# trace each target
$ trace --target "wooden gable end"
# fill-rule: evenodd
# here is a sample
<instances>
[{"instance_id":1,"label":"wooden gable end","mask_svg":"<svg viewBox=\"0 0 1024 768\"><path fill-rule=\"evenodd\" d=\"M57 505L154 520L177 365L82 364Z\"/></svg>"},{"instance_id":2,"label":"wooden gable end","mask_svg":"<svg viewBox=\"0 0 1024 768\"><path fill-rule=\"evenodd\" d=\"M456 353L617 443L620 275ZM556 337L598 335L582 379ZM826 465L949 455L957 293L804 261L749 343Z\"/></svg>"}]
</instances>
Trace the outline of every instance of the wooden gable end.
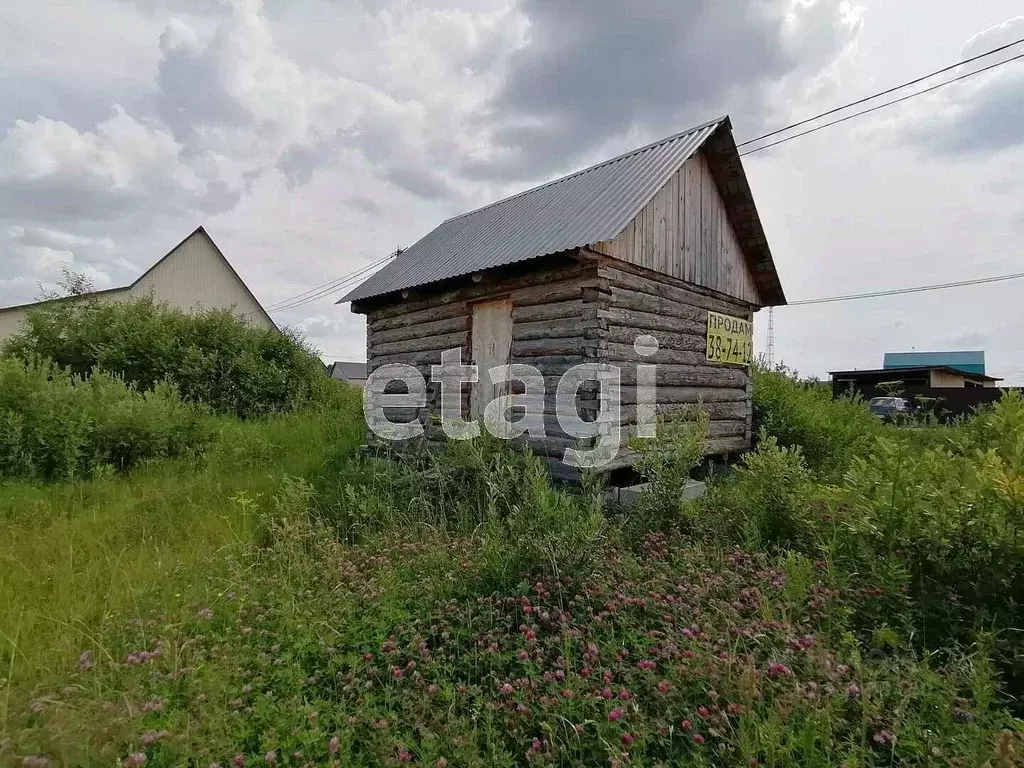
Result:
<instances>
[{"instance_id":1,"label":"wooden gable end","mask_svg":"<svg viewBox=\"0 0 1024 768\"><path fill-rule=\"evenodd\" d=\"M684 164L615 239L591 246L596 250L609 256L707 288L756 306L762 305L754 279L707 160L702 153L697 153Z\"/></svg>"}]
</instances>

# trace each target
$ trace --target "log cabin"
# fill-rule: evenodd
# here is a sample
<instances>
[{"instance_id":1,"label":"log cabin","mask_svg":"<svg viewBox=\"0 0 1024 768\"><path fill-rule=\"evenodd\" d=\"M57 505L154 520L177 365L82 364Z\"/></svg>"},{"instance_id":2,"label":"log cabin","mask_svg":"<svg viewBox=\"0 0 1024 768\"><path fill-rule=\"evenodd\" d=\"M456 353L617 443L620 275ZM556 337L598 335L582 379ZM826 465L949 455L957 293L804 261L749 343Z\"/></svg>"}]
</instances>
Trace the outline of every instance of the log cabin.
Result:
<instances>
[{"instance_id":1,"label":"log cabin","mask_svg":"<svg viewBox=\"0 0 1024 768\"><path fill-rule=\"evenodd\" d=\"M622 404L617 418L624 429L636 426L637 363L656 364L657 413L699 403L710 415L705 454L734 454L751 447L751 363L753 314L763 307L785 304L785 297L733 136L729 117L723 117L444 222L340 300L366 316L368 373L390 362L415 366L428 381L425 405L405 415L428 426L439 406L439 386L430 382L431 366L440 364L442 351L458 348L463 361L477 363L482 369L521 362L539 369L552 394L559 376L581 363L605 363L619 367ZM551 395L544 399L545 437L525 439L532 450L548 458L552 469L576 439L560 430ZM483 402L494 394L494 386L482 372L480 381L464 391L464 414L479 418ZM600 406L595 392L578 402L583 417ZM645 333L658 339L656 352L635 343ZM628 467L631 455L624 450L608 469Z\"/></svg>"}]
</instances>

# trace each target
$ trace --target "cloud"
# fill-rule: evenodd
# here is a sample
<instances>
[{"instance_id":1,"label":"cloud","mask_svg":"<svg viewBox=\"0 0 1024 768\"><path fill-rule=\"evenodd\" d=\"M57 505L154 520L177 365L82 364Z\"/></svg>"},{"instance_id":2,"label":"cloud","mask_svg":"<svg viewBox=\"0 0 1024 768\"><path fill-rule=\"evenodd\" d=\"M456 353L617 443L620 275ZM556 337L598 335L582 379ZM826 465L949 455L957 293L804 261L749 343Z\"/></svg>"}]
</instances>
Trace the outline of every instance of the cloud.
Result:
<instances>
[{"instance_id":1,"label":"cloud","mask_svg":"<svg viewBox=\"0 0 1024 768\"><path fill-rule=\"evenodd\" d=\"M849 3L819 2L768 3L756 0L728 3L702 0L686 3L657 0L640 4L600 0L581 5L571 0L524 0L520 8L529 21L526 43L513 56L507 78L489 106L494 140L501 150L490 158L478 159L467 168L474 176L494 172L526 177L560 167L611 138L635 131L663 136L731 110L742 112L745 130L754 131L770 111L768 96L792 73L815 73L836 57L856 32L860 20Z\"/></svg>"},{"instance_id":2,"label":"cloud","mask_svg":"<svg viewBox=\"0 0 1024 768\"><path fill-rule=\"evenodd\" d=\"M908 136L934 153L956 155L986 155L1024 145L1024 62L1016 61L947 88L930 100L926 108L935 115L907 129ZM961 51L963 58L976 56L1024 37L1024 17L1016 17L971 36ZM955 74L963 74L1021 54L1019 47L955 71Z\"/></svg>"},{"instance_id":3,"label":"cloud","mask_svg":"<svg viewBox=\"0 0 1024 768\"><path fill-rule=\"evenodd\" d=\"M180 162L181 147L170 134L160 128L137 120L116 104L111 116L89 131L80 131L65 123L44 117L16 121L0 142L0 217L11 220L47 222L56 219L67 221L109 221L137 215L140 209L149 213L204 207L211 202L211 188L195 171Z\"/></svg>"}]
</instances>

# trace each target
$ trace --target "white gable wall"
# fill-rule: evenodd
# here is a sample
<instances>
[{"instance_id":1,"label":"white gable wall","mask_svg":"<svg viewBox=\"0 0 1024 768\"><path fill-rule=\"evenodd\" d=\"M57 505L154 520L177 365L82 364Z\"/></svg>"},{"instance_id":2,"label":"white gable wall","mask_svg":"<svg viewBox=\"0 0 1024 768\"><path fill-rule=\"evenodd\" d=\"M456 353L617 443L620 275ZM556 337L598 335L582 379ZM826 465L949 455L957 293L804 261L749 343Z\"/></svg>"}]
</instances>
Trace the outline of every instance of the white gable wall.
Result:
<instances>
[{"instance_id":1,"label":"white gable wall","mask_svg":"<svg viewBox=\"0 0 1024 768\"><path fill-rule=\"evenodd\" d=\"M197 308L208 309L229 309L249 323L260 327L273 328L273 324L231 268L219 254L209 239L198 231L157 264L130 288L131 297L138 299L151 294L156 301L187 311Z\"/></svg>"},{"instance_id":2,"label":"white gable wall","mask_svg":"<svg viewBox=\"0 0 1024 768\"><path fill-rule=\"evenodd\" d=\"M197 230L133 284L123 288L99 292L89 296L99 301L128 300L142 298L150 294L157 301L185 311L197 309L228 309L248 323L261 328L276 328L273 323L205 234ZM0 309L0 343L18 330L28 311L38 306L39 303Z\"/></svg>"}]
</instances>

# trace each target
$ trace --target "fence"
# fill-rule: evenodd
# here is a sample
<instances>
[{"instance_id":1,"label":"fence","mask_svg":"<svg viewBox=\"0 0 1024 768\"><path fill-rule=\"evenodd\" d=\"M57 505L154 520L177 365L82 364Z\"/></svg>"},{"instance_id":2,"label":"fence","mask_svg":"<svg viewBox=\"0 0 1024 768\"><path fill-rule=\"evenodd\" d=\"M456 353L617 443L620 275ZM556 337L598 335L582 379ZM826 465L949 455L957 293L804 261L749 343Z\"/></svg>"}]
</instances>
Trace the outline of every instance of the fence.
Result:
<instances>
[{"instance_id":1,"label":"fence","mask_svg":"<svg viewBox=\"0 0 1024 768\"><path fill-rule=\"evenodd\" d=\"M934 401L934 405L929 405L939 417L946 420L971 413L975 408L998 401L1007 388L985 388L979 387L957 388L937 388L921 386L904 386L895 394L915 403L919 402L919 398L929 401ZM894 394L871 385L859 385L848 382L833 382L833 397L839 397L852 389L866 400L876 397L887 396Z\"/></svg>"}]
</instances>

